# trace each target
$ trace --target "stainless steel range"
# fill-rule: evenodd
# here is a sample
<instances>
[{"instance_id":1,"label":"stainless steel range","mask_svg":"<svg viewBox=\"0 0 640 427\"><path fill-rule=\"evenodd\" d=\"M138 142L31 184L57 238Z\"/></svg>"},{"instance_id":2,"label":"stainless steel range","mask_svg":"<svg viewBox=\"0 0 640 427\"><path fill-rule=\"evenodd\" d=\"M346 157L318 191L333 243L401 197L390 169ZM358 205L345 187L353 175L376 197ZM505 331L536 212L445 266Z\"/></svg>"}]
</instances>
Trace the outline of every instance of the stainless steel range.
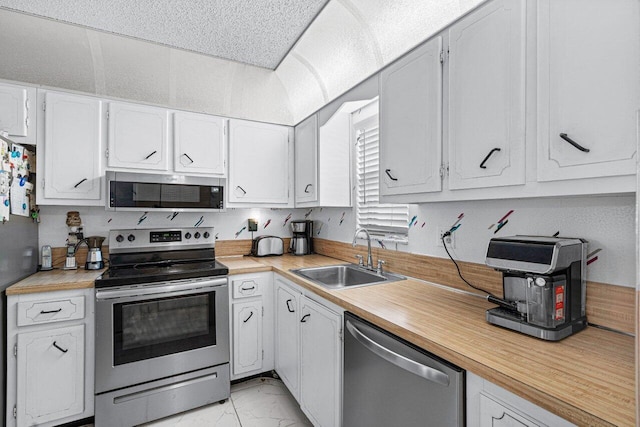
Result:
<instances>
[{"instance_id":1,"label":"stainless steel range","mask_svg":"<svg viewBox=\"0 0 640 427\"><path fill-rule=\"evenodd\" d=\"M215 260L215 240L213 228L111 230L109 237L110 267L95 283L96 293L95 427L132 426L228 398L230 394L229 365L229 337L227 268Z\"/></svg>"}]
</instances>

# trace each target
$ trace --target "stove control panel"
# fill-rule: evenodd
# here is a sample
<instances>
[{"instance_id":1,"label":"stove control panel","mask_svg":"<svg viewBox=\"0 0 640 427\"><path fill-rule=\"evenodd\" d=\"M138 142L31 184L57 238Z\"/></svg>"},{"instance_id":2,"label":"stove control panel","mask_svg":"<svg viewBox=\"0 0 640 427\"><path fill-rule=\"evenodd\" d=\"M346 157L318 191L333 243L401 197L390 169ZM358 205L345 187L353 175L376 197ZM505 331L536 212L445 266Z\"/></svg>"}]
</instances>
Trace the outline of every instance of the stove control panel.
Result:
<instances>
[{"instance_id":1,"label":"stove control panel","mask_svg":"<svg viewBox=\"0 0 640 427\"><path fill-rule=\"evenodd\" d=\"M169 230L167 231L151 231L149 235L150 235L150 240L152 243L157 242L178 242L182 241L182 232L179 230Z\"/></svg>"},{"instance_id":2,"label":"stove control panel","mask_svg":"<svg viewBox=\"0 0 640 427\"><path fill-rule=\"evenodd\" d=\"M215 245L215 236L213 227L192 227L188 228L156 229L139 229L111 230L109 234L109 251L115 253L124 253L138 251L154 251L174 249L205 248L213 248Z\"/></svg>"}]
</instances>

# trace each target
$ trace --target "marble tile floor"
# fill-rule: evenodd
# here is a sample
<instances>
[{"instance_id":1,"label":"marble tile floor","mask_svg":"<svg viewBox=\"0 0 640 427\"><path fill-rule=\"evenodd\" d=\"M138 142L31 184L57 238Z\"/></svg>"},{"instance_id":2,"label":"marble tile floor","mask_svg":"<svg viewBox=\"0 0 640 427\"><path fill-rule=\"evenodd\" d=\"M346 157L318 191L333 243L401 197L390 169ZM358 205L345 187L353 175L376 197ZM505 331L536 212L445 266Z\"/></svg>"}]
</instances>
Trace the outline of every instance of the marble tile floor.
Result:
<instances>
[{"instance_id":1,"label":"marble tile floor","mask_svg":"<svg viewBox=\"0 0 640 427\"><path fill-rule=\"evenodd\" d=\"M167 427L171 426L186 427L301 427L312 426L301 410L298 404L280 380L269 378L259 378L240 383L231 386L231 397L222 404L217 403L142 425L146 427Z\"/></svg>"}]
</instances>

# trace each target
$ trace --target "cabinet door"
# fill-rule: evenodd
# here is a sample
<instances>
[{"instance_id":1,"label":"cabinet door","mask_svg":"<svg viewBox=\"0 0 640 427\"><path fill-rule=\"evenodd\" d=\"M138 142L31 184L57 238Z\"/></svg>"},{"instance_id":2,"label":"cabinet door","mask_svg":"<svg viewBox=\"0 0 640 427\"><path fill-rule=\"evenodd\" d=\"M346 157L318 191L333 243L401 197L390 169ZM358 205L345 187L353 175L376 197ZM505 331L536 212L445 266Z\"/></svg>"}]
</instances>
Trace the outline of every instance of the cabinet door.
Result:
<instances>
[{"instance_id":1,"label":"cabinet door","mask_svg":"<svg viewBox=\"0 0 640 427\"><path fill-rule=\"evenodd\" d=\"M637 0L604 1L600 0L540 0L538 4L538 168L538 181L635 174L637 117L640 106L640 80L637 73L640 68L640 28L638 18L640 5Z\"/></svg>"},{"instance_id":2,"label":"cabinet door","mask_svg":"<svg viewBox=\"0 0 640 427\"><path fill-rule=\"evenodd\" d=\"M189 113L177 112L174 115L174 170L180 172L209 174L221 176L225 176L226 156L226 144L225 133L226 120L220 117Z\"/></svg>"},{"instance_id":3,"label":"cabinet door","mask_svg":"<svg viewBox=\"0 0 640 427\"><path fill-rule=\"evenodd\" d=\"M280 279L276 279L275 311L276 315L275 342L275 369L293 396L298 400L299 398L299 329L300 321L298 305L300 295L284 284Z\"/></svg>"},{"instance_id":4,"label":"cabinet door","mask_svg":"<svg viewBox=\"0 0 640 427\"><path fill-rule=\"evenodd\" d=\"M479 427L541 427L545 425L539 424L524 416L504 406L483 394L480 394L480 418Z\"/></svg>"},{"instance_id":5,"label":"cabinet door","mask_svg":"<svg viewBox=\"0 0 640 427\"><path fill-rule=\"evenodd\" d=\"M101 176L102 130L102 103L99 99L52 92L47 92L45 96L44 160L45 164L44 191L44 199L54 199L52 203L57 203L57 199L101 200Z\"/></svg>"},{"instance_id":6,"label":"cabinet door","mask_svg":"<svg viewBox=\"0 0 640 427\"><path fill-rule=\"evenodd\" d=\"M440 175L442 134L441 129L441 115L442 69L440 58L442 39L437 37L383 70L380 75L380 196L432 192L441 190L441 179Z\"/></svg>"},{"instance_id":7,"label":"cabinet door","mask_svg":"<svg viewBox=\"0 0 640 427\"><path fill-rule=\"evenodd\" d=\"M449 189L459 189L525 184L525 38L525 9L524 0L496 0L463 19L449 29L448 139L449 155Z\"/></svg>"},{"instance_id":8,"label":"cabinet door","mask_svg":"<svg viewBox=\"0 0 640 427\"><path fill-rule=\"evenodd\" d=\"M313 115L300 124L295 129L295 136L294 140L295 148L295 203L318 202L318 172L317 168L318 156L318 143L317 145L318 132L317 115Z\"/></svg>"},{"instance_id":9,"label":"cabinet door","mask_svg":"<svg viewBox=\"0 0 640 427\"><path fill-rule=\"evenodd\" d=\"M17 426L32 426L82 413L84 409L84 373L85 369L84 358L84 324L64 328L17 334Z\"/></svg>"},{"instance_id":10,"label":"cabinet door","mask_svg":"<svg viewBox=\"0 0 640 427\"><path fill-rule=\"evenodd\" d=\"M167 152L168 136L168 111L164 109L134 104L111 102L109 106L109 133L108 138L109 150L108 167L156 170L168 170Z\"/></svg>"},{"instance_id":11,"label":"cabinet door","mask_svg":"<svg viewBox=\"0 0 640 427\"><path fill-rule=\"evenodd\" d=\"M11 136L28 137L28 92L27 88L17 86L1 84L0 87L0 131L5 131Z\"/></svg>"},{"instance_id":12,"label":"cabinet door","mask_svg":"<svg viewBox=\"0 0 640 427\"><path fill-rule=\"evenodd\" d=\"M289 129L284 126L237 120L230 120L230 151L229 186L228 194L229 202L279 204L287 204L289 196Z\"/></svg>"},{"instance_id":13,"label":"cabinet door","mask_svg":"<svg viewBox=\"0 0 640 427\"><path fill-rule=\"evenodd\" d=\"M263 347L262 344L262 300L253 301L233 304L233 374L237 375L242 373L262 369L262 364Z\"/></svg>"},{"instance_id":14,"label":"cabinet door","mask_svg":"<svg viewBox=\"0 0 640 427\"><path fill-rule=\"evenodd\" d=\"M301 303L300 316L301 345L300 368L300 401L301 407L305 413L313 422L314 426L325 427L331 427L340 425L341 379L341 348L340 331L342 327L341 316L313 301L303 296Z\"/></svg>"}]
</instances>

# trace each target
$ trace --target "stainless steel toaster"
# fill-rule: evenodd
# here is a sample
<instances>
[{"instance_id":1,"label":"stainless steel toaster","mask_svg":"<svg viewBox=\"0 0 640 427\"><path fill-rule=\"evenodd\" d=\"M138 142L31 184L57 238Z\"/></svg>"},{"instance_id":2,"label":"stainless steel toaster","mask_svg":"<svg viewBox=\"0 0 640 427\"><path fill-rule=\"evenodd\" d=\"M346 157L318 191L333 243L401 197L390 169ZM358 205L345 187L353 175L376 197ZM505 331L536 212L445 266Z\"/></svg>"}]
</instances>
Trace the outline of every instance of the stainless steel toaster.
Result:
<instances>
[{"instance_id":1,"label":"stainless steel toaster","mask_svg":"<svg viewBox=\"0 0 640 427\"><path fill-rule=\"evenodd\" d=\"M282 255L284 250L284 243L281 237L274 236L260 236L253 239L252 244L251 255L259 257L265 256Z\"/></svg>"}]
</instances>

